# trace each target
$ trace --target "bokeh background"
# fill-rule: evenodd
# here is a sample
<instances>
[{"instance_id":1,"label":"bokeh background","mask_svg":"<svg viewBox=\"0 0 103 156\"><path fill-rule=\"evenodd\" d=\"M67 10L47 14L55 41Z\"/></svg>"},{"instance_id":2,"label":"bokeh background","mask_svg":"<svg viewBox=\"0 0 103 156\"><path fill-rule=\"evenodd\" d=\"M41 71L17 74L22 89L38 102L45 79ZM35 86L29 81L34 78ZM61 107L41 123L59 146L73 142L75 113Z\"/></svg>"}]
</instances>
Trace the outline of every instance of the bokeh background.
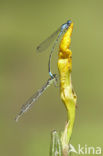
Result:
<instances>
[{"instance_id":1,"label":"bokeh background","mask_svg":"<svg viewBox=\"0 0 103 156\"><path fill-rule=\"evenodd\" d=\"M45 156L49 156L50 138L51 130L63 130L66 122L67 116L65 108L60 98L59 89L52 85L35 104L36 105L22 117L17 124L14 119L20 108L25 101L36 91L43 85L48 78L48 58L50 49L43 53L36 53L35 49L38 44L55 31L58 27L69 19L71 19L74 23L74 28L72 38L71 49L73 53L73 64L72 79L73 85L78 97L75 125L74 126L71 142L76 148L79 143L82 147L86 144L89 146L99 146L103 148L103 104L102 100L103 96L103 1L101 0L63 0L55 0L49 1L45 0L23 1L15 1L11 0L5 1L0 0L0 85L0 155L5 156ZM57 73L57 52L54 53L52 61L52 70Z\"/></svg>"}]
</instances>

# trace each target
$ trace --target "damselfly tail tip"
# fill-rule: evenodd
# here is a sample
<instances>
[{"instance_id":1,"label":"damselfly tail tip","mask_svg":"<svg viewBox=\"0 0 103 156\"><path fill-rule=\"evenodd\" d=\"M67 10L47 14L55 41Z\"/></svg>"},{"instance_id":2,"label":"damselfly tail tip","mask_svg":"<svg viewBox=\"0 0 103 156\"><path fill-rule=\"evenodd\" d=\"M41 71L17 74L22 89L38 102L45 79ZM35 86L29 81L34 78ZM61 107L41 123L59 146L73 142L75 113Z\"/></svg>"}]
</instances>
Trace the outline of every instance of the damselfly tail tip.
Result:
<instances>
[{"instance_id":1,"label":"damselfly tail tip","mask_svg":"<svg viewBox=\"0 0 103 156\"><path fill-rule=\"evenodd\" d=\"M15 120L17 123L20 117L18 114L15 119Z\"/></svg>"}]
</instances>

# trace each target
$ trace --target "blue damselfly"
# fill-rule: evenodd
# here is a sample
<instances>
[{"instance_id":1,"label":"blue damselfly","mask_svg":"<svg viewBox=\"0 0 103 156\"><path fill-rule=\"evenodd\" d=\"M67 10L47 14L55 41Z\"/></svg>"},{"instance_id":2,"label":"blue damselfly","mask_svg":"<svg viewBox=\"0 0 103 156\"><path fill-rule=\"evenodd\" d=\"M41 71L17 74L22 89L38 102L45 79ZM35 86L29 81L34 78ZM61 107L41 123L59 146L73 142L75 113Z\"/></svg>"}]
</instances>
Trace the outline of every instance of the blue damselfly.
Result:
<instances>
[{"instance_id":1,"label":"blue damselfly","mask_svg":"<svg viewBox=\"0 0 103 156\"><path fill-rule=\"evenodd\" d=\"M37 52L41 52L47 49L55 38L57 39L55 41L50 52L50 54L48 64L49 75L52 77L53 77L53 75L51 71L51 57L57 43L60 37L63 33L64 31L65 33L66 28L67 30L71 23L71 20L68 20L67 23L62 24L54 33L40 44L39 43L39 47L38 45L36 49Z\"/></svg>"}]
</instances>

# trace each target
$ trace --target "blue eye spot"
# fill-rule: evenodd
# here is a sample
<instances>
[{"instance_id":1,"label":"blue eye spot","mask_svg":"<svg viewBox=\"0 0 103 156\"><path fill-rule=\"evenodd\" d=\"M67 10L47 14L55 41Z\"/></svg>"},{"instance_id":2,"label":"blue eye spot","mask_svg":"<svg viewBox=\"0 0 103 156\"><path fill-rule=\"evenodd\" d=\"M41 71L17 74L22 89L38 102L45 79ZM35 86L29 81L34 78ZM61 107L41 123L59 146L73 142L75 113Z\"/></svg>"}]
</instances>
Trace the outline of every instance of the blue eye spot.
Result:
<instances>
[{"instance_id":1,"label":"blue eye spot","mask_svg":"<svg viewBox=\"0 0 103 156\"><path fill-rule=\"evenodd\" d=\"M70 20L68 20L67 23L69 25L73 22Z\"/></svg>"}]
</instances>

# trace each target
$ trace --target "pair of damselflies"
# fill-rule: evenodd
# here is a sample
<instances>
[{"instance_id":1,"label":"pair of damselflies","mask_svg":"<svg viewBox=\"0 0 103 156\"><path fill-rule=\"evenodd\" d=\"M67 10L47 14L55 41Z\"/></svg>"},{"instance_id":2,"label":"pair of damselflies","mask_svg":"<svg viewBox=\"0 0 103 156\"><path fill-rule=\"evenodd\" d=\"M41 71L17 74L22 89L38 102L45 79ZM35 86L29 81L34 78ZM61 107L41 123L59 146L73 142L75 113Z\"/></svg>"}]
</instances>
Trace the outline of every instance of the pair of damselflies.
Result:
<instances>
[{"instance_id":1,"label":"pair of damselflies","mask_svg":"<svg viewBox=\"0 0 103 156\"><path fill-rule=\"evenodd\" d=\"M45 40L38 46L37 45L36 51L39 52L45 51L49 46L52 42L54 40L55 40L51 50L50 52L48 64L48 68L50 77L40 90L37 91L32 97L28 99L26 103L22 106L20 112L17 116L15 120L18 121L18 120L32 105L43 93L52 83L56 82L57 78L57 75L56 74L52 74L51 69L51 58L53 51L54 53L55 47L61 35L67 30L71 23L71 20L68 20L67 22L63 24L49 37Z\"/></svg>"}]
</instances>

